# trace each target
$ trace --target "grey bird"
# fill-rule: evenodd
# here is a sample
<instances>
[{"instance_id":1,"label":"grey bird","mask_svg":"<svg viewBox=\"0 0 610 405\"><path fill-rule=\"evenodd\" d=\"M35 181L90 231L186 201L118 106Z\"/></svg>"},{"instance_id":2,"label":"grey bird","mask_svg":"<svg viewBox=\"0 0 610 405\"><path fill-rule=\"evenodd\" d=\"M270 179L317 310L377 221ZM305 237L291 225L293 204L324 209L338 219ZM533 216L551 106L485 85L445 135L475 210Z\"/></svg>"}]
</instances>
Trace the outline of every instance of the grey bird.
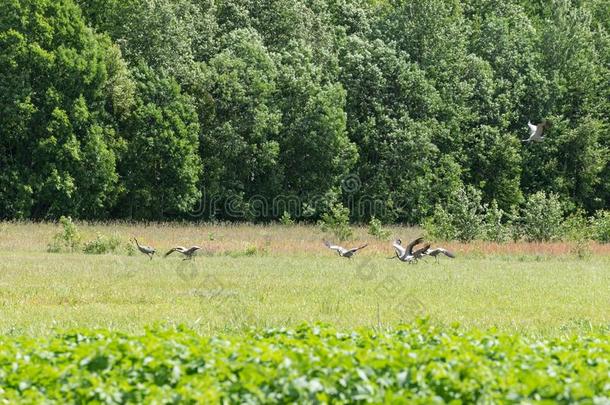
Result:
<instances>
[{"instance_id":1,"label":"grey bird","mask_svg":"<svg viewBox=\"0 0 610 405\"><path fill-rule=\"evenodd\" d=\"M545 139L543 134L545 129L550 127L552 125L547 120L543 120L539 125L535 125L528 121L528 125L530 133L529 134L529 138L522 140L522 142L526 142L528 143L532 141L537 142L541 142Z\"/></svg>"},{"instance_id":2,"label":"grey bird","mask_svg":"<svg viewBox=\"0 0 610 405\"><path fill-rule=\"evenodd\" d=\"M414 251L414 247L419 244L423 243L423 237L419 237L411 242L404 248L400 239L398 239L393 242L393 246L395 250L395 256L390 259L397 258L403 262L412 263L416 263L418 259L422 258L425 254L426 251L430 248L430 244L427 244L420 248Z\"/></svg>"},{"instance_id":3,"label":"grey bird","mask_svg":"<svg viewBox=\"0 0 610 405\"><path fill-rule=\"evenodd\" d=\"M156 252L156 249L150 246L142 245L140 245L135 237L131 238L134 240L140 252L149 256L149 257L151 261L153 257Z\"/></svg>"},{"instance_id":4,"label":"grey bird","mask_svg":"<svg viewBox=\"0 0 610 405\"><path fill-rule=\"evenodd\" d=\"M355 254L358 251L368 246L368 244L365 244L359 247L348 249L345 248L337 245L334 245L327 241L324 241L325 246L332 250L336 251L339 256L344 257L351 259Z\"/></svg>"},{"instance_id":5,"label":"grey bird","mask_svg":"<svg viewBox=\"0 0 610 405\"><path fill-rule=\"evenodd\" d=\"M199 250L202 248L198 246L193 246L189 248L186 248L182 246L178 246L173 248L166 253L165 253L164 257L168 256L174 252L178 252L184 255L186 257L182 260L187 260L192 259L193 255Z\"/></svg>"},{"instance_id":6,"label":"grey bird","mask_svg":"<svg viewBox=\"0 0 610 405\"><path fill-rule=\"evenodd\" d=\"M438 263L440 254L443 254L448 257L452 259L456 257L455 254L450 251L446 249L441 247L438 247L434 249L429 249L425 252L424 253L426 256L430 256L435 257L437 263Z\"/></svg>"}]
</instances>

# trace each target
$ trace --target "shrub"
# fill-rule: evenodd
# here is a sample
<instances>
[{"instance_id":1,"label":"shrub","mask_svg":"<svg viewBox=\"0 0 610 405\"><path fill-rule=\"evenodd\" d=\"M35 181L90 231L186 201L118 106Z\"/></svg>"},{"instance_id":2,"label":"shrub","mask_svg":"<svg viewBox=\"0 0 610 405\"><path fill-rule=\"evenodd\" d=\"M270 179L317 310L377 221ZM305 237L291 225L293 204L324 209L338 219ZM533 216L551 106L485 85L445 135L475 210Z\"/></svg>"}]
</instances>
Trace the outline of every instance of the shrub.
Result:
<instances>
[{"instance_id":1,"label":"shrub","mask_svg":"<svg viewBox=\"0 0 610 405\"><path fill-rule=\"evenodd\" d=\"M503 210L498 207L497 203L494 199L490 206L486 207L483 221L482 238L487 241L503 243L509 241L512 236L512 223L503 221L507 215Z\"/></svg>"},{"instance_id":2,"label":"shrub","mask_svg":"<svg viewBox=\"0 0 610 405\"><path fill-rule=\"evenodd\" d=\"M481 237L483 230L483 217L484 207L481 203L481 192L471 186L460 189L444 208L437 205L434 213L431 218L424 222L424 227L429 237L441 240L449 240L456 239L463 242L468 242Z\"/></svg>"},{"instance_id":3,"label":"shrub","mask_svg":"<svg viewBox=\"0 0 610 405\"><path fill-rule=\"evenodd\" d=\"M578 211L575 213L570 215L562 224L562 238L572 243L570 250L572 254L582 259L583 258L590 257L592 253L591 249L589 245L589 241L591 238L591 230L587 219L582 212Z\"/></svg>"},{"instance_id":4,"label":"shrub","mask_svg":"<svg viewBox=\"0 0 610 405\"><path fill-rule=\"evenodd\" d=\"M427 238L434 240L440 240L445 241L454 240L456 237L456 230L453 225L452 217L441 205L437 204L434 211L433 215L425 220L423 224L423 227L426 233Z\"/></svg>"},{"instance_id":5,"label":"shrub","mask_svg":"<svg viewBox=\"0 0 610 405\"><path fill-rule=\"evenodd\" d=\"M286 211L284 211L282 216L280 218L280 220L279 220L282 225L289 226L294 225L294 221L291 217L289 213Z\"/></svg>"},{"instance_id":6,"label":"shrub","mask_svg":"<svg viewBox=\"0 0 610 405\"><path fill-rule=\"evenodd\" d=\"M83 248L83 252L87 254L99 254L114 253L120 248L121 244L121 239L117 236L106 237L98 232L96 238L86 243Z\"/></svg>"},{"instance_id":7,"label":"shrub","mask_svg":"<svg viewBox=\"0 0 610 405\"><path fill-rule=\"evenodd\" d=\"M550 241L558 239L561 235L562 227L563 209L559 200L559 196L551 192L547 197L546 192L540 191L529 196L523 209L521 218L523 234L526 240L538 242Z\"/></svg>"},{"instance_id":8,"label":"shrub","mask_svg":"<svg viewBox=\"0 0 610 405\"><path fill-rule=\"evenodd\" d=\"M592 220L592 235L593 239L599 242L604 243L610 243L610 211L598 210Z\"/></svg>"},{"instance_id":9,"label":"shrub","mask_svg":"<svg viewBox=\"0 0 610 405\"><path fill-rule=\"evenodd\" d=\"M47 251L55 253L64 252L73 252L79 248L81 241L81 237L77 227L72 221L71 217L67 217L61 216L59 222L62 227L61 231L54 235L52 240L47 247Z\"/></svg>"},{"instance_id":10,"label":"shrub","mask_svg":"<svg viewBox=\"0 0 610 405\"><path fill-rule=\"evenodd\" d=\"M370 221L369 224L369 228L368 233L378 239L382 240L386 240L390 237L390 232L387 230L383 228L381 221L373 216Z\"/></svg>"},{"instance_id":11,"label":"shrub","mask_svg":"<svg viewBox=\"0 0 610 405\"><path fill-rule=\"evenodd\" d=\"M352 237L353 232L349 225L349 209L340 203L336 203L330 207L330 212L323 213L319 225L323 232L331 232L341 241L346 240Z\"/></svg>"}]
</instances>

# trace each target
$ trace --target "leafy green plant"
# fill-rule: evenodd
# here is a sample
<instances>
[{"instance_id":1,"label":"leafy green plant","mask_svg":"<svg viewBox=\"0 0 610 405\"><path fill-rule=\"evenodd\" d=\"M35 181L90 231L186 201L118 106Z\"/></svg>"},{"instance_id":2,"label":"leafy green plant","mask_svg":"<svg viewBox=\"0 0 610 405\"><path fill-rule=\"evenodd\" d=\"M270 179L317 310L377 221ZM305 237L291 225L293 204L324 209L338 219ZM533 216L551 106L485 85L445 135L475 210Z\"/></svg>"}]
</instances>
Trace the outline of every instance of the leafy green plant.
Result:
<instances>
[{"instance_id":1,"label":"leafy green plant","mask_svg":"<svg viewBox=\"0 0 610 405\"><path fill-rule=\"evenodd\" d=\"M83 247L83 252L87 254L100 254L113 253L117 251L121 246L122 242L118 236L114 235L109 237L101 234L97 232L96 238L92 240L85 243Z\"/></svg>"},{"instance_id":2,"label":"leafy green plant","mask_svg":"<svg viewBox=\"0 0 610 405\"><path fill-rule=\"evenodd\" d=\"M387 240L390 235L390 231L384 229L381 221L373 216L369 222L369 226L368 233L376 238L380 240Z\"/></svg>"},{"instance_id":3,"label":"leafy green plant","mask_svg":"<svg viewBox=\"0 0 610 405\"><path fill-rule=\"evenodd\" d=\"M340 203L336 203L331 206L330 211L323 214L318 224L323 232L332 232L336 238L342 241L350 238L353 236L353 232L349 224L349 209Z\"/></svg>"},{"instance_id":4,"label":"leafy green plant","mask_svg":"<svg viewBox=\"0 0 610 405\"><path fill-rule=\"evenodd\" d=\"M589 243L591 236L591 230L588 221L583 212L579 211L570 215L562 224L562 232L563 238L571 243L571 253L582 259L590 257L592 253Z\"/></svg>"},{"instance_id":5,"label":"leafy green plant","mask_svg":"<svg viewBox=\"0 0 610 405\"><path fill-rule=\"evenodd\" d=\"M503 210L499 208L497 203L494 199L490 205L491 206L486 207L482 223L482 239L489 241L502 243L510 240L512 235L512 224L506 221L507 214Z\"/></svg>"},{"instance_id":6,"label":"leafy green plant","mask_svg":"<svg viewBox=\"0 0 610 405\"><path fill-rule=\"evenodd\" d=\"M591 221L592 223L592 237L597 241L603 243L610 243L610 211L602 210L598 210L595 214Z\"/></svg>"},{"instance_id":7,"label":"leafy green plant","mask_svg":"<svg viewBox=\"0 0 610 405\"><path fill-rule=\"evenodd\" d=\"M64 252L73 252L79 249L81 242L81 236L76 225L74 223L70 217L61 216L59 222L62 228L62 230L54 235L52 240L47 247L47 251L55 253Z\"/></svg>"},{"instance_id":8,"label":"leafy green plant","mask_svg":"<svg viewBox=\"0 0 610 405\"><path fill-rule=\"evenodd\" d=\"M257 246L255 245L249 245L245 248L244 253L244 255L247 256L255 256L258 254L259 250Z\"/></svg>"},{"instance_id":9,"label":"leafy green plant","mask_svg":"<svg viewBox=\"0 0 610 405\"><path fill-rule=\"evenodd\" d=\"M434 210L433 215L427 218L422 225L426 233L427 238L430 239L440 241L447 241L456 239L457 232L453 224L451 215L441 205L437 204Z\"/></svg>"},{"instance_id":10,"label":"leafy green plant","mask_svg":"<svg viewBox=\"0 0 610 405\"><path fill-rule=\"evenodd\" d=\"M546 340L501 333L493 330L461 332L457 327L437 328L423 320L391 330L365 329L341 331L326 325L304 325L291 329L281 328L259 329L241 334L224 334L207 338L183 326L171 329L154 327L137 336L113 331L79 329L34 339L26 336L3 336L0 354L0 396L9 403L30 402L95 403L175 403L178 394L180 403L420 403L452 402L458 397L461 403L545 402L552 403L595 403L594 398L607 398L609 381L607 359L610 355L606 334L568 335ZM519 381L509 385L505 381Z\"/></svg>"},{"instance_id":11,"label":"leafy green plant","mask_svg":"<svg viewBox=\"0 0 610 405\"><path fill-rule=\"evenodd\" d=\"M563 216L563 209L558 195L551 193L547 196L545 192L541 191L529 196L522 211L521 222L523 234L526 240L530 241L541 242L550 241L558 239L561 235L562 228L561 227Z\"/></svg>"},{"instance_id":12,"label":"leafy green plant","mask_svg":"<svg viewBox=\"0 0 610 405\"><path fill-rule=\"evenodd\" d=\"M424 227L429 237L439 240L451 240L456 239L463 242L468 242L481 237L483 233L483 213L485 208L481 203L481 192L470 186L459 190L444 207L437 205L432 216L424 222Z\"/></svg>"},{"instance_id":13,"label":"leafy green plant","mask_svg":"<svg viewBox=\"0 0 610 405\"><path fill-rule=\"evenodd\" d=\"M281 216L279 220L282 225L289 226L294 225L295 222L294 221L291 217L290 213L288 211L284 211L282 216Z\"/></svg>"}]
</instances>

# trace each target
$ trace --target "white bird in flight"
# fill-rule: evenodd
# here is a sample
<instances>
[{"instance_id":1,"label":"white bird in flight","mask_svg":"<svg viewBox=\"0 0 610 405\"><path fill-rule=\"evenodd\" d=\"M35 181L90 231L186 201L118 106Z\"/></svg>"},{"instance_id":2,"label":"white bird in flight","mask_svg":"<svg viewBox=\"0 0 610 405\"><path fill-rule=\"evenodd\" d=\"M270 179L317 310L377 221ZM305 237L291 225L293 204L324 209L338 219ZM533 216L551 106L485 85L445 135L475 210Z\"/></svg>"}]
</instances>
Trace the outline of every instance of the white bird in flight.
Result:
<instances>
[{"instance_id":1,"label":"white bird in flight","mask_svg":"<svg viewBox=\"0 0 610 405\"><path fill-rule=\"evenodd\" d=\"M323 243L330 249L336 251L339 256L344 257L351 259L351 258L357 251L362 249L369 245L365 244L359 247L348 249L345 248L337 245L334 245L327 241Z\"/></svg>"},{"instance_id":2,"label":"white bird in flight","mask_svg":"<svg viewBox=\"0 0 610 405\"><path fill-rule=\"evenodd\" d=\"M550 123L544 119L539 125L535 125L528 121L528 125L530 133L529 134L529 138L522 140L522 142L526 142L528 143L532 141L537 142L541 142L545 139L543 133L545 129L550 127Z\"/></svg>"}]
</instances>

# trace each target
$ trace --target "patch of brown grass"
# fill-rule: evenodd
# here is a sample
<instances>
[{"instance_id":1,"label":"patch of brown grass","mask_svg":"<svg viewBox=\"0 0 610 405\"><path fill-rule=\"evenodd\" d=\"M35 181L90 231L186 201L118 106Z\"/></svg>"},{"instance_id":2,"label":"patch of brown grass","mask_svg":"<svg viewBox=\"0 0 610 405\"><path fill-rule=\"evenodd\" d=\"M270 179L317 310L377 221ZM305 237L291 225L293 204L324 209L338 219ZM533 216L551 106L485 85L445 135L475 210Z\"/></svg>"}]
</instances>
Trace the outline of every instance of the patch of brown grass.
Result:
<instances>
[{"instance_id":1,"label":"patch of brown grass","mask_svg":"<svg viewBox=\"0 0 610 405\"><path fill-rule=\"evenodd\" d=\"M161 253L177 245L187 246L198 245L202 247L202 255L214 256L229 254L243 254L249 249L255 248L256 254L321 256L333 254L322 244L325 239L339 244L331 235L324 234L319 228L313 225L296 225L292 226L270 225L235 224L228 223L216 224L139 223L113 222L103 224L78 222L77 225L84 241L94 239L97 232L107 235L118 235L126 244L133 235L143 244L154 246ZM450 242L444 243L432 243L432 246L442 246L460 255L541 255L556 256L572 254L574 244L567 242L534 243L524 242L499 243L476 241L469 243ZM4 222L0 224L0 251L45 251L54 234L60 231L60 226L54 223ZM374 255L388 256L393 254L391 239L400 238L404 243L424 234L420 228L395 226L388 227L392 236L386 241L376 239L367 233L367 226L354 227L354 240L339 243L349 248L364 243L370 244L361 254L365 256ZM610 244L589 243L590 251L596 255L610 255Z\"/></svg>"}]
</instances>

